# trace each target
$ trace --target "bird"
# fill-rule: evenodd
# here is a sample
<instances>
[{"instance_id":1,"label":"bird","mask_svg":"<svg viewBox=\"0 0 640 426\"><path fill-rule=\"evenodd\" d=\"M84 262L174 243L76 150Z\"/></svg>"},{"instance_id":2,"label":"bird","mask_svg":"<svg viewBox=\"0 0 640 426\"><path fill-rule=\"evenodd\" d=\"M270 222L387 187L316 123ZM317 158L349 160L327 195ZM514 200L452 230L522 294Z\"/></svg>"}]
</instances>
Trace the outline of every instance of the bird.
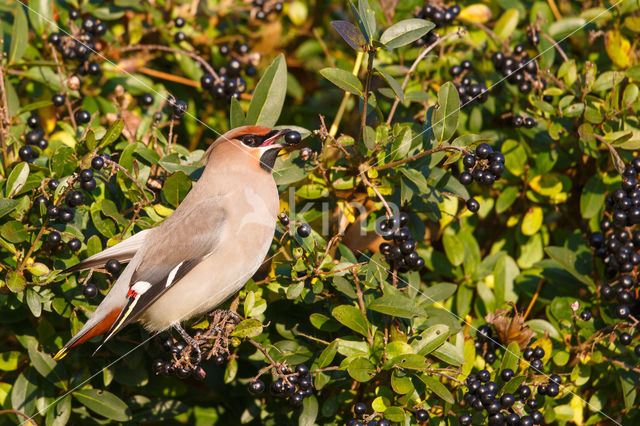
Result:
<instances>
[{"instance_id":1,"label":"bird","mask_svg":"<svg viewBox=\"0 0 640 426\"><path fill-rule=\"evenodd\" d=\"M129 323L139 321L150 333L175 328L189 344L196 342L182 328L180 323L210 311L240 290L263 262L273 239L279 207L279 195L272 171L277 155L282 149L299 143L301 139L300 131L289 129L274 129L262 126L241 126L228 131L213 142L203 155L204 169L200 178L174 212L158 226L141 231L61 272L72 273L80 270L103 267L111 258L128 264L108 293L84 325L54 356L55 361L61 359L73 348L101 334L103 338L96 351Z\"/></svg>"}]
</instances>

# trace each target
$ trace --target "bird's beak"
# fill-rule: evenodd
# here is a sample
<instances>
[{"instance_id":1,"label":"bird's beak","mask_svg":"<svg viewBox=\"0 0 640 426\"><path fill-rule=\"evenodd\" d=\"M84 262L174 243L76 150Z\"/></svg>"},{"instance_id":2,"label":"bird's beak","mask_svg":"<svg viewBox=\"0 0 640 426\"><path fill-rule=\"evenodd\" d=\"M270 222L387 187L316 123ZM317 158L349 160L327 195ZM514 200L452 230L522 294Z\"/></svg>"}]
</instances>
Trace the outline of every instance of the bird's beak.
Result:
<instances>
[{"instance_id":1,"label":"bird's beak","mask_svg":"<svg viewBox=\"0 0 640 426\"><path fill-rule=\"evenodd\" d=\"M277 141L288 133L289 129L284 129L280 130L272 130L267 136L261 147L268 147L273 146L274 148L278 146L283 149L284 145L282 144L276 144L276 140Z\"/></svg>"},{"instance_id":2,"label":"bird's beak","mask_svg":"<svg viewBox=\"0 0 640 426\"><path fill-rule=\"evenodd\" d=\"M279 130L272 130L267 136L261 147L266 147L271 146L283 148L289 146L297 144L301 140L299 132L295 130L289 129L281 129ZM276 144L276 142L283 137L286 139L284 141Z\"/></svg>"}]
</instances>

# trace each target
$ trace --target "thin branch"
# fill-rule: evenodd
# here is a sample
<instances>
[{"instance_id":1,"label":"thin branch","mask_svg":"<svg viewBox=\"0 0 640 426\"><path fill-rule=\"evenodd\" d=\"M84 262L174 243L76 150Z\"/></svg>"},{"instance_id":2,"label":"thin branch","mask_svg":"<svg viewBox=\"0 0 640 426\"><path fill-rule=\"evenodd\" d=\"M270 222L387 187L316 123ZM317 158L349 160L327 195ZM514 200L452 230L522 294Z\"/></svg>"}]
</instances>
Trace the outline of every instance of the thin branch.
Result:
<instances>
[{"instance_id":1,"label":"thin branch","mask_svg":"<svg viewBox=\"0 0 640 426\"><path fill-rule=\"evenodd\" d=\"M141 50L148 51L157 50L169 52L177 54L182 54L190 57L198 62L206 69L208 73L212 75L216 81L216 83L220 82L220 78L216 72L213 68L205 59L198 55L198 54L180 49L174 48L168 46L151 44L147 45L139 45L135 45L127 46L117 49L121 52L127 52Z\"/></svg>"},{"instance_id":2,"label":"thin branch","mask_svg":"<svg viewBox=\"0 0 640 426\"><path fill-rule=\"evenodd\" d=\"M456 35L460 36L464 35L465 31L463 28L459 28L457 32L447 34L439 39L429 46L424 49L420 54L414 61L404 78L401 88L403 92L406 88L408 84L411 75L415 70L421 61L434 49L448 39ZM395 113L397 107L400 101L400 99L396 96L393 104L390 110L387 120L387 124L391 124L392 119Z\"/></svg>"},{"instance_id":3,"label":"thin branch","mask_svg":"<svg viewBox=\"0 0 640 426\"><path fill-rule=\"evenodd\" d=\"M527 318L538 297L543 285L545 281L544 277L543 279L540 279L539 283L538 283L536 291L531 300L527 308L523 317L523 322Z\"/></svg>"},{"instance_id":4,"label":"thin branch","mask_svg":"<svg viewBox=\"0 0 640 426\"><path fill-rule=\"evenodd\" d=\"M511 51L511 50L508 44L494 33L493 31L483 24L479 22L474 21L461 18L457 18L462 22L476 27L480 29L486 33L490 36L502 46L505 51Z\"/></svg>"},{"instance_id":5,"label":"thin branch","mask_svg":"<svg viewBox=\"0 0 640 426\"><path fill-rule=\"evenodd\" d=\"M176 75L167 73L149 68L145 67L138 67L137 70L142 73L158 78L178 83L192 87L199 88L201 87L200 83L190 79Z\"/></svg>"},{"instance_id":6,"label":"thin branch","mask_svg":"<svg viewBox=\"0 0 640 426\"><path fill-rule=\"evenodd\" d=\"M20 411L13 409L7 409L3 410L0 410L0 415L3 414L15 414L15 415L23 417L27 419L24 423L30 422L29 423L34 426L37 426L37 423L30 417L26 414Z\"/></svg>"},{"instance_id":7,"label":"thin branch","mask_svg":"<svg viewBox=\"0 0 640 426\"><path fill-rule=\"evenodd\" d=\"M364 134L366 123L367 111L368 107L369 93L370 88L373 68L373 63L375 58L376 52L376 48L372 48L367 52L368 56L368 61L365 80L363 99L363 106L360 127L360 137L364 140Z\"/></svg>"},{"instance_id":8,"label":"thin branch","mask_svg":"<svg viewBox=\"0 0 640 426\"><path fill-rule=\"evenodd\" d=\"M464 147L450 146L440 146L436 148L430 150L424 151L407 158L379 166L374 167L375 170L382 170L395 167L421 158L438 152L447 151L457 151L462 153L466 153L468 152Z\"/></svg>"},{"instance_id":9,"label":"thin branch","mask_svg":"<svg viewBox=\"0 0 640 426\"><path fill-rule=\"evenodd\" d=\"M106 165L123 172L137 187L140 191L144 197L145 201L147 204L151 202L148 197L146 193L140 183L130 174L128 170L119 164L111 160L104 159L105 165Z\"/></svg>"},{"instance_id":10,"label":"thin branch","mask_svg":"<svg viewBox=\"0 0 640 426\"><path fill-rule=\"evenodd\" d=\"M351 94L346 91L339 106L337 113L331 126L329 132L329 133L333 138L337 134L338 128L343 116L346 109L347 102ZM355 77L359 72L364 54L363 52L358 52L352 73Z\"/></svg>"},{"instance_id":11,"label":"thin branch","mask_svg":"<svg viewBox=\"0 0 640 426\"><path fill-rule=\"evenodd\" d=\"M379 199L383 204L386 210L389 217L393 216L393 212L388 204L385 199L376 187L371 183L366 175L366 170L363 168L360 173L360 176L364 184L371 188Z\"/></svg>"},{"instance_id":12,"label":"thin branch","mask_svg":"<svg viewBox=\"0 0 640 426\"><path fill-rule=\"evenodd\" d=\"M565 52L563 50L554 39L544 32L540 31L537 32L540 34L551 43L552 43L554 47L560 54L566 63L569 59Z\"/></svg>"},{"instance_id":13,"label":"thin branch","mask_svg":"<svg viewBox=\"0 0 640 426\"><path fill-rule=\"evenodd\" d=\"M59 60L57 54L55 47L52 44L51 48L52 54L57 67L58 75L60 80L62 93L65 99L65 104L67 108L71 122L75 130L77 131L77 124L74 116L73 111L66 87L64 82L62 68Z\"/></svg>"},{"instance_id":14,"label":"thin branch","mask_svg":"<svg viewBox=\"0 0 640 426\"><path fill-rule=\"evenodd\" d=\"M0 105L0 138L2 149L3 161L5 172L9 165L8 154L8 148L6 142L6 132L5 125L10 125L10 121L8 113L8 107L6 95L6 91L4 83L5 74L0 57L0 91L2 98L2 105ZM0 39L0 46L4 46L4 43ZM1 48L0 52L2 52Z\"/></svg>"},{"instance_id":15,"label":"thin branch","mask_svg":"<svg viewBox=\"0 0 640 426\"><path fill-rule=\"evenodd\" d=\"M599 135L595 134L594 133L594 137L600 141L605 144L610 151L615 160L616 164L616 168L617 168L619 173L622 174L623 170L625 169L625 165L623 161L613 146L603 137Z\"/></svg>"}]
</instances>

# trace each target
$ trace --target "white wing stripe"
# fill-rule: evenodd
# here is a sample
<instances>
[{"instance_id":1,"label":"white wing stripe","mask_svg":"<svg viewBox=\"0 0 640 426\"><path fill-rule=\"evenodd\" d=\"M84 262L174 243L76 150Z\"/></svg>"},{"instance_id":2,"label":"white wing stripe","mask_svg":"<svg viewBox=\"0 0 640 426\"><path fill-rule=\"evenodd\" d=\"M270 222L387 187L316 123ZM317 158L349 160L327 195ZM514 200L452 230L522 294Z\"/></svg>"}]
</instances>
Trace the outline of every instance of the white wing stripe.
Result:
<instances>
[{"instance_id":1,"label":"white wing stripe","mask_svg":"<svg viewBox=\"0 0 640 426\"><path fill-rule=\"evenodd\" d=\"M169 274L167 279L165 287L169 287L172 284L175 277L180 267L182 266L183 262L180 262Z\"/></svg>"}]
</instances>

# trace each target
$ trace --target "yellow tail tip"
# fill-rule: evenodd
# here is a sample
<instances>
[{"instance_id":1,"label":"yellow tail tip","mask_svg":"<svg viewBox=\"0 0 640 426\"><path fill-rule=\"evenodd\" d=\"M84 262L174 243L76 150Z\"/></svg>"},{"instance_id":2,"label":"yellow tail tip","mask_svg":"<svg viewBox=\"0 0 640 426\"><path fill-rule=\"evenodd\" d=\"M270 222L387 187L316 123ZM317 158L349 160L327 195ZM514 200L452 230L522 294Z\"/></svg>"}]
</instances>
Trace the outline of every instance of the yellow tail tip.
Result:
<instances>
[{"instance_id":1,"label":"yellow tail tip","mask_svg":"<svg viewBox=\"0 0 640 426\"><path fill-rule=\"evenodd\" d=\"M68 352L66 348L62 348L61 350L57 352L53 359L57 361L62 359L66 356Z\"/></svg>"}]
</instances>

